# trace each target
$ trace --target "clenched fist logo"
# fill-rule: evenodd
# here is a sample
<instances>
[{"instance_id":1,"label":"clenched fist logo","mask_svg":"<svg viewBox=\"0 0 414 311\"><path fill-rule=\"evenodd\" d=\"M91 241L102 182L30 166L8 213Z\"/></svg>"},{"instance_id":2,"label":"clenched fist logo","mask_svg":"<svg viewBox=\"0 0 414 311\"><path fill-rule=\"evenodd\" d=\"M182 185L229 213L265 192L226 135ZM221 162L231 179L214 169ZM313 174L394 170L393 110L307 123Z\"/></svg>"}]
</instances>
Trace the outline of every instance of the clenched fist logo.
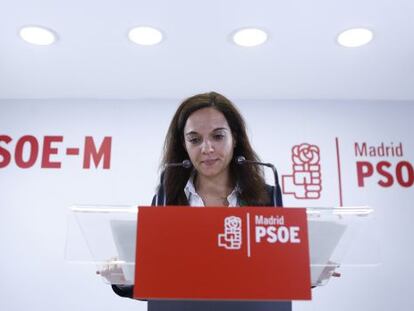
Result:
<instances>
[{"instance_id":1,"label":"clenched fist logo","mask_svg":"<svg viewBox=\"0 0 414 311\"><path fill-rule=\"evenodd\" d=\"M241 248L242 240L242 222L241 218L234 216L230 216L225 218L224 225L224 233L218 235L218 246L230 250L236 250Z\"/></svg>"},{"instance_id":2,"label":"clenched fist logo","mask_svg":"<svg viewBox=\"0 0 414 311\"><path fill-rule=\"evenodd\" d=\"M305 143L293 146L292 151L292 175L283 175L282 178L283 194L292 194L297 199L319 199L322 191L322 185L320 161L320 151L318 146Z\"/></svg>"}]
</instances>

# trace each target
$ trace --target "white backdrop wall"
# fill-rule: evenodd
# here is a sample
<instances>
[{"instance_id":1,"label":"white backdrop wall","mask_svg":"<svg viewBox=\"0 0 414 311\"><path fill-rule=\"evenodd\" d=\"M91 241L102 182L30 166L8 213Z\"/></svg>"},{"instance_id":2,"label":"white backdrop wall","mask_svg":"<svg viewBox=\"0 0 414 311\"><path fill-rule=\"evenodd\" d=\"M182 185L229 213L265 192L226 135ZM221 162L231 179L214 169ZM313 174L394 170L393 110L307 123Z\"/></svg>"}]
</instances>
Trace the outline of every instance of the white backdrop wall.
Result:
<instances>
[{"instance_id":1,"label":"white backdrop wall","mask_svg":"<svg viewBox=\"0 0 414 311\"><path fill-rule=\"evenodd\" d=\"M64 248L66 236L67 208L75 203L88 204L148 204L152 198L158 177L158 168L165 132L179 101L180 100L18 100L0 100L0 273L1 277L0 310L146 310L146 303L118 297L97 277L93 266L67 264L64 259ZM320 175L306 188L311 192L304 192L304 186L284 186L284 192L295 192L297 196L319 196L313 199L295 198L294 193L284 195L285 206L332 206L369 205L375 209L377 237L381 247L381 265L370 268L341 268L342 278L331 280L327 286L313 290L313 302L295 302L293 310L410 310L414 308L412 299L414 272L414 230L412 224L414 191L414 143L412 137L414 130L414 102L304 101L261 101L252 100L236 102L245 117L252 142L262 160L276 163L280 176L292 176L292 147L306 143L319 148L318 162ZM110 137L111 143L106 150L110 160L108 169L103 168L103 157L96 168L92 160L91 168L84 168L85 137L91 137L98 149L105 137ZM358 186L357 162L362 162L360 174L367 174L369 167L373 169L372 176L363 177L364 186ZM66 155L67 148L79 148L79 155ZM390 154L382 156L381 152L388 146L400 148L387 148ZM47 168L56 164L60 162L60 168ZM365 142L367 153L362 155Z\"/></svg>"}]
</instances>

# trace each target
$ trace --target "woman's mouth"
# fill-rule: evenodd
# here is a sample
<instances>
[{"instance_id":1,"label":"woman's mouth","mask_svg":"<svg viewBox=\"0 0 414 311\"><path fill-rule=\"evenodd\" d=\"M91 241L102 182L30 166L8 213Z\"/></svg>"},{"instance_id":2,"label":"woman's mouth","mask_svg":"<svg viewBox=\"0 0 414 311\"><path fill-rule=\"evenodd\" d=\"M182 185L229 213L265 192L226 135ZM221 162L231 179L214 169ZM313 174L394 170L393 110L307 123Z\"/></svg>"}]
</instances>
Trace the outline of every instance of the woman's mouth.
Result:
<instances>
[{"instance_id":1,"label":"woman's mouth","mask_svg":"<svg viewBox=\"0 0 414 311\"><path fill-rule=\"evenodd\" d=\"M209 160L205 160L201 162L203 164L207 166L211 166L215 164L218 160L219 159L207 159Z\"/></svg>"}]
</instances>

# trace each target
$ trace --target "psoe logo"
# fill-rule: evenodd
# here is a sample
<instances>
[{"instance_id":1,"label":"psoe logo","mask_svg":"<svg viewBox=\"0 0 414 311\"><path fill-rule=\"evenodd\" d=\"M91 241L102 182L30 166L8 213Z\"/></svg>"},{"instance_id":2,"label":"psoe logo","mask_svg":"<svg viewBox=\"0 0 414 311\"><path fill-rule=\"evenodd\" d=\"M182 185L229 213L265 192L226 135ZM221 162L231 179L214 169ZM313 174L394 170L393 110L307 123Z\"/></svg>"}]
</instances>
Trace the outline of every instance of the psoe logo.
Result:
<instances>
[{"instance_id":1,"label":"psoe logo","mask_svg":"<svg viewBox=\"0 0 414 311\"><path fill-rule=\"evenodd\" d=\"M293 195L297 199L319 199L321 195L322 187L321 169L320 160L320 150L318 146L305 143L301 143L303 144L292 146L292 175L283 175L282 178L283 194Z\"/></svg>"},{"instance_id":2,"label":"psoe logo","mask_svg":"<svg viewBox=\"0 0 414 311\"><path fill-rule=\"evenodd\" d=\"M234 216L229 216L224 219L224 233L218 235L218 246L230 250L237 250L241 248L242 240L242 222L241 218Z\"/></svg>"}]
</instances>

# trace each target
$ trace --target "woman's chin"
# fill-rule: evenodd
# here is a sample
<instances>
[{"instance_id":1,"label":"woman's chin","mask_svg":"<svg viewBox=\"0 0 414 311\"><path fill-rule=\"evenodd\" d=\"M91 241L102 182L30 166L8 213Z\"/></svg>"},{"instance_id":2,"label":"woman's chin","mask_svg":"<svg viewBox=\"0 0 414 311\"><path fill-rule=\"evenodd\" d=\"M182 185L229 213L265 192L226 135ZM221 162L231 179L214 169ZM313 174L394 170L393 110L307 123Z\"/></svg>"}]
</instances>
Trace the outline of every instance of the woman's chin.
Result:
<instances>
[{"instance_id":1,"label":"woman's chin","mask_svg":"<svg viewBox=\"0 0 414 311\"><path fill-rule=\"evenodd\" d=\"M197 173L201 176L210 178L215 176L219 174L218 173L214 171L212 171L202 170Z\"/></svg>"},{"instance_id":2,"label":"woman's chin","mask_svg":"<svg viewBox=\"0 0 414 311\"><path fill-rule=\"evenodd\" d=\"M206 177L210 178L215 177L221 174L222 171L218 168L215 168L211 167L209 168L200 168L202 169L198 170L198 174L204 177Z\"/></svg>"}]
</instances>

